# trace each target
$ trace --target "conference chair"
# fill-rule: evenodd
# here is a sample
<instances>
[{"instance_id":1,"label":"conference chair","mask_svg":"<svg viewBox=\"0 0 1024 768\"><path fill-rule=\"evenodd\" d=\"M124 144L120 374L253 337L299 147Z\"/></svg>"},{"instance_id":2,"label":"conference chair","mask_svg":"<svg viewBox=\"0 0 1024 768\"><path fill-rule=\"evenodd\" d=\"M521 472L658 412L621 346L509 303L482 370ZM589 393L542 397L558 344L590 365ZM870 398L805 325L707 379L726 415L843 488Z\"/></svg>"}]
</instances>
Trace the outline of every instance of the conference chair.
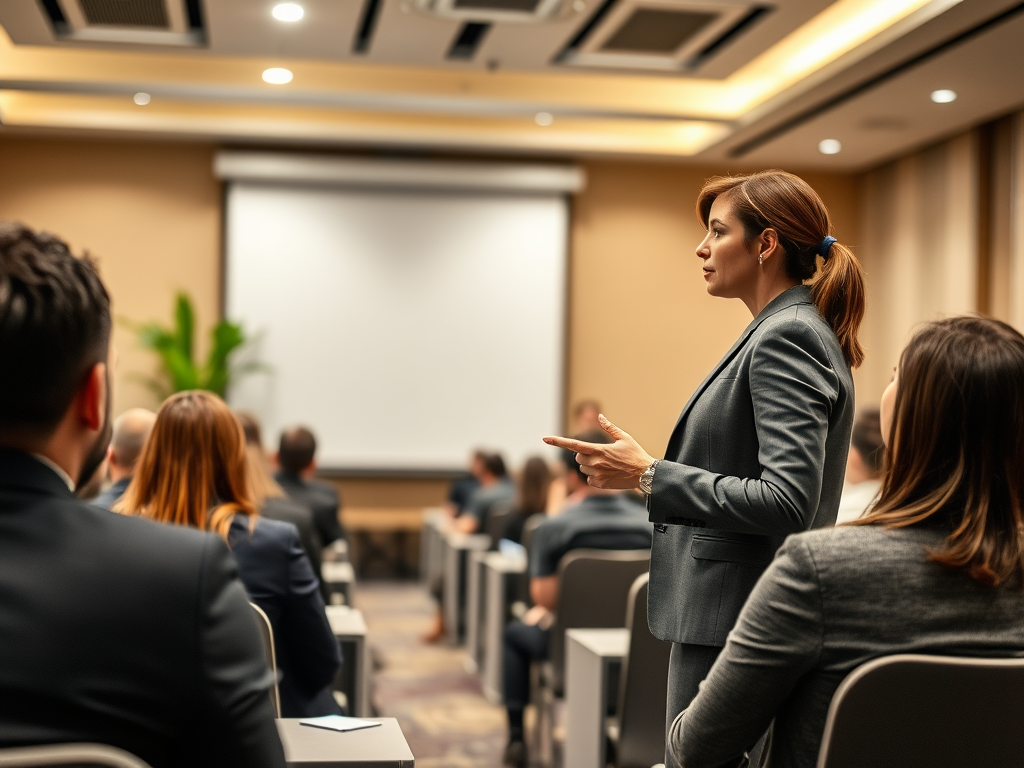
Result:
<instances>
[{"instance_id":1,"label":"conference chair","mask_svg":"<svg viewBox=\"0 0 1024 768\"><path fill-rule=\"evenodd\" d=\"M151 768L148 764L128 752L108 745L88 743L72 743L0 749L0 768L42 768L52 766L101 766L107 768Z\"/></svg>"},{"instance_id":2,"label":"conference chair","mask_svg":"<svg viewBox=\"0 0 1024 768\"><path fill-rule=\"evenodd\" d=\"M549 660L535 667L538 684L531 687L535 692L538 712L534 754L539 754L544 765L552 764L554 720L556 701L564 696L565 630L577 628L621 628L626 626L626 609L629 593L636 578L649 570L650 549L626 550L578 549L569 552L560 560L558 568L559 588L556 616L549 638Z\"/></svg>"},{"instance_id":3,"label":"conference chair","mask_svg":"<svg viewBox=\"0 0 1024 768\"><path fill-rule=\"evenodd\" d=\"M271 622L263 610L257 604L249 603L252 609L257 621L263 641L267 664L272 674L274 682L270 695L276 717L281 718L281 709L278 685L278 676L276 664L276 656Z\"/></svg>"},{"instance_id":4,"label":"conference chair","mask_svg":"<svg viewBox=\"0 0 1024 768\"><path fill-rule=\"evenodd\" d=\"M515 614L518 619L532 603L529 593L529 571L527 570L516 581L512 603L522 605L522 611L514 609ZM527 562L529 562L534 532L548 517L543 514L535 514L525 521L520 541L527 553Z\"/></svg>"},{"instance_id":5,"label":"conference chair","mask_svg":"<svg viewBox=\"0 0 1024 768\"><path fill-rule=\"evenodd\" d=\"M507 521L513 512L513 506L509 503L499 503L492 506L489 512L484 530L491 538L491 549L496 550L498 546L498 541L502 538Z\"/></svg>"},{"instance_id":6,"label":"conference chair","mask_svg":"<svg viewBox=\"0 0 1024 768\"><path fill-rule=\"evenodd\" d=\"M834 694L827 717L817 768L861 768L865 766L898 766L902 768L963 768L967 766L1011 766L1024 764L1024 729L1021 725L1021 714L1024 710L1024 658L988 659L932 656L907 654L878 658L859 667L847 676Z\"/></svg>"},{"instance_id":7,"label":"conference chair","mask_svg":"<svg viewBox=\"0 0 1024 768\"><path fill-rule=\"evenodd\" d=\"M664 756L667 684L671 644L655 638L649 630L647 606L649 573L642 573L633 583L628 599L626 627L629 631L629 648L622 664L616 715L608 721L607 734L615 755L614 764L617 768L647 768L661 762Z\"/></svg>"}]
</instances>

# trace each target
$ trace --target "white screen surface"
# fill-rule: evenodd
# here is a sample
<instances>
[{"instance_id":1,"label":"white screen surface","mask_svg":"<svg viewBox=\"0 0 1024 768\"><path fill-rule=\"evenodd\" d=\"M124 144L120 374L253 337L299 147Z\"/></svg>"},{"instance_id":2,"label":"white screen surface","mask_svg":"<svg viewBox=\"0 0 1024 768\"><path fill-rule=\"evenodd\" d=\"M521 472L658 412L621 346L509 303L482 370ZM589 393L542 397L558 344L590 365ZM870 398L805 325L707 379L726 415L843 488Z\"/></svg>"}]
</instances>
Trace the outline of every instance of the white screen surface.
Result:
<instances>
[{"instance_id":1,"label":"white screen surface","mask_svg":"<svg viewBox=\"0 0 1024 768\"><path fill-rule=\"evenodd\" d=\"M319 466L352 469L444 469L465 467L469 452L478 445L502 450L515 465L530 454L545 452L540 438L557 430L561 421L568 205L564 195L377 190L286 186L238 181L229 185L227 203L226 314L256 340L247 354L270 366L270 373L245 376L231 388L231 405L253 411L263 420L265 439L273 443L282 427L301 422L317 433Z\"/></svg>"}]
</instances>

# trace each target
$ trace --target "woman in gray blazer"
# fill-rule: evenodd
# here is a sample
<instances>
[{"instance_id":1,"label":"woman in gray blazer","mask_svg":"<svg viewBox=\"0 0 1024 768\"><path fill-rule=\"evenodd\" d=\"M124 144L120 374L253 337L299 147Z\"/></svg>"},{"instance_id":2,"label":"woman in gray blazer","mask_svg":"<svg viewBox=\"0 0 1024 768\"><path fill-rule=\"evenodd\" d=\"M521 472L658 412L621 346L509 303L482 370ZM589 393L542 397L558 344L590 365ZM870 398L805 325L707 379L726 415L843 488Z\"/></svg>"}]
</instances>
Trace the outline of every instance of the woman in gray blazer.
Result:
<instances>
[{"instance_id":1,"label":"woman in gray blazer","mask_svg":"<svg viewBox=\"0 0 1024 768\"><path fill-rule=\"evenodd\" d=\"M1024 655L1024 538L1021 534L1024 481L1024 337L1002 322L963 316L930 324L914 337L902 355L898 371L882 400L882 433L887 446L888 466L877 505L869 515L838 528L790 536L754 589L726 645L697 696L672 728L672 751L685 768L736 765L774 719L769 760L772 768L813 768L816 764L828 708L836 688L853 669L878 656L907 653L1005 657Z\"/></svg>"},{"instance_id":2,"label":"woman in gray blazer","mask_svg":"<svg viewBox=\"0 0 1024 768\"><path fill-rule=\"evenodd\" d=\"M850 250L835 241L827 210L817 194L802 179L778 170L711 180L701 189L696 212L709 233L697 248L710 295L743 300L754 319L685 406L672 433L662 462L654 459L627 434L601 417L602 424L616 442L603 447L561 438L544 438L548 443L575 450L592 486L604 488L634 488L646 493L651 520L655 525L649 592L649 622L654 635L672 643L666 726L690 703L718 655L748 594L788 534L834 524L839 504L854 414L852 368L864 358L856 336L865 309L862 269Z\"/></svg>"}]
</instances>

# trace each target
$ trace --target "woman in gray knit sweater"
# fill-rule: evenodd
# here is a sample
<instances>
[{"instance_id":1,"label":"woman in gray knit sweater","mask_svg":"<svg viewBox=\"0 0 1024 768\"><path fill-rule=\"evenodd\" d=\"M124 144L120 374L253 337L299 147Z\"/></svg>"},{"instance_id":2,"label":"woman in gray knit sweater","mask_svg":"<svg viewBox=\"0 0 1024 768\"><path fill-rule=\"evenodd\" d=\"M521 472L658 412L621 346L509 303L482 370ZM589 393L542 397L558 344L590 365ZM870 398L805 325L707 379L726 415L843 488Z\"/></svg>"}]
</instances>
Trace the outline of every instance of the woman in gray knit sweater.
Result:
<instances>
[{"instance_id":1,"label":"woman in gray knit sweater","mask_svg":"<svg viewBox=\"0 0 1024 768\"><path fill-rule=\"evenodd\" d=\"M987 318L961 317L928 324L912 339L881 402L882 431L888 449L887 466L878 504L868 516L843 526L790 536L753 590L723 651L690 707L673 722L670 747L684 768L737 765L774 720L769 760L770 768L814 768L832 693L852 670L875 657L905 653L995 657L1024 656L1024 387L1024 337L1009 326Z\"/></svg>"}]
</instances>

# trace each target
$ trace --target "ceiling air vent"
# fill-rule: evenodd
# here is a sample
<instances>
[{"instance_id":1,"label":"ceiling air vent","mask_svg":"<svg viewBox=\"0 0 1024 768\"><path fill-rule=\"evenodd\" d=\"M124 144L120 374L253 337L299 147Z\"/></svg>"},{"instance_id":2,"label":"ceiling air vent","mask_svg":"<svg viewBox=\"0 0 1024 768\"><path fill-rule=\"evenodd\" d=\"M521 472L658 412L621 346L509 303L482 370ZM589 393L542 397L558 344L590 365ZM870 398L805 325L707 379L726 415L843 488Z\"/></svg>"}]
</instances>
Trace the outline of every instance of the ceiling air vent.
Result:
<instances>
[{"instance_id":1,"label":"ceiling air vent","mask_svg":"<svg viewBox=\"0 0 1024 768\"><path fill-rule=\"evenodd\" d=\"M80 42L119 43L137 46L142 45L201 46L206 44L200 0L45 0L43 6L50 20L53 31L58 40Z\"/></svg>"},{"instance_id":2,"label":"ceiling air vent","mask_svg":"<svg viewBox=\"0 0 1024 768\"><path fill-rule=\"evenodd\" d=\"M572 41L558 59L561 64L610 69L628 69L675 71L690 69L707 58L707 53L718 49L726 39L730 39L764 11L764 6L687 0L611 0L577 38Z\"/></svg>"},{"instance_id":3,"label":"ceiling air vent","mask_svg":"<svg viewBox=\"0 0 1024 768\"><path fill-rule=\"evenodd\" d=\"M432 15L483 23L490 22L515 22L524 23L544 21L567 13L568 0L417 0L417 6L420 11Z\"/></svg>"}]
</instances>

